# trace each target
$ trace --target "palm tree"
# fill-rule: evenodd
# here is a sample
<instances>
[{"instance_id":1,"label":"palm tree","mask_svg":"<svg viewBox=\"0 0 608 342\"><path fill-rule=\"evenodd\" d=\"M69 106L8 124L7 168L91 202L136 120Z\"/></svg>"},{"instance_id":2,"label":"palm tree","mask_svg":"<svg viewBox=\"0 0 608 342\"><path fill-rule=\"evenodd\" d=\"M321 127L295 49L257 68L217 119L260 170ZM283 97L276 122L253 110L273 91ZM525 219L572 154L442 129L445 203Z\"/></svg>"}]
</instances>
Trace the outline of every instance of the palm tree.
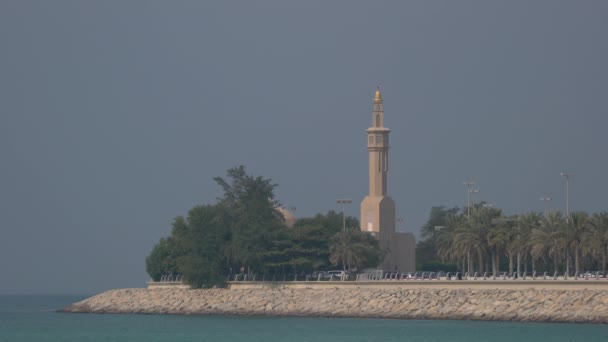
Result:
<instances>
[{"instance_id":1,"label":"palm tree","mask_svg":"<svg viewBox=\"0 0 608 342\"><path fill-rule=\"evenodd\" d=\"M469 273L473 273L473 261L471 257L471 254L474 248L474 245L476 241L476 238L472 232L472 228L470 224L470 220L464 220L457 226L456 226L453 234L452 251L453 254L462 256L462 258L466 260L466 268L462 270Z\"/></svg>"},{"instance_id":2,"label":"palm tree","mask_svg":"<svg viewBox=\"0 0 608 342\"><path fill-rule=\"evenodd\" d=\"M519 224L520 228L519 232L519 236L521 252L524 258L524 272L527 273L528 257L529 255L531 257L532 269L533 272L536 272L536 258L530 253L532 245L531 240L532 231L539 227L542 215L538 213L531 212L521 216L519 220Z\"/></svg>"},{"instance_id":3,"label":"palm tree","mask_svg":"<svg viewBox=\"0 0 608 342\"><path fill-rule=\"evenodd\" d=\"M344 271L346 271L354 253L354 237L355 233L354 229L345 229L345 230L338 232L332 239L330 243L330 262L335 265L341 264Z\"/></svg>"},{"instance_id":4,"label":"palm tree","mask_svg":"<svg viewBox=\"0 0 608 342\"><path fill-rule=\"evenodd\" d=\"M453 261L458 262L466 258L463 254L459 253L454 244L455 233L458 227L464 224L465 217L462 215L454 213L450 213L446 218L445 225L443 228L436 232L436 248L438 257L443 261ZM463 265L463 272L465 268Z\"/></svg>"},{"instance_id":5,"label":"palm tree","mask_svg":"<svg viewBox=\"0 0 608 342\"><path fill-rule=\"evenodd\" d=\"M578 274L581 270L581 252L582 242L587 230L588 224L588 214L584 212L580 211L571 214L567 224L564 226L567 245L566 252L574 251L575 271ZM567 261L569 265L569 258L567 255Z\"/></svg>"},{"instance_id":6,"label":"palm tree","mask_svg":"<svg viewBox=\"0 0 608 342\"><path fill-rule=\"evenodd\" d=\"M562 226L563 226L565 222L563 217L560 212L552 212L540 219L540 225L532 229L530 240L531 248L530 252L533 257L537 259L543 259L547 261L552 260L553 262L553 272L558 271L558 266L560 253L564 248L565 243Z\"/></svg>"},{"instance_id":7,"label":"palm tree","mask_svg":"<svg viewBox=\"0 0 608 342\"><path fill-rule=\"evenodd\" d=\"M500 273L500 257L503 252L506 252L507 246L511 238L512 232L507 225L503 223L499 223L492 226L489 232L489 244L492 251L492 270L494 275Z\"/></svg>"},{"instance_id":8,"label":"palm tree","mask_svg":"<svg viewBox=\"0 0 608 342\"><path fill-rule=\"evenodd\" d=\"M329 247L330 257L330 262L335 265L341 264L344 271L350 270L354 267L360 268L367 266L377 266L372 264L378 264L381 260L383 256L378 240L370 235L355 228L348 228L338 233L331 239Z\"/></svg>"},{"instance_id":9,"label":"palm tree","mask_svg":"<svg viewBox=\"0 0 608 342\"><path fill-rule=\"evenodd\" d=\"M588 228L585 235L584 240L585 241L584 245L589 247L590 251L596 257L601 258L601 265L602 271L605 275L606 269L606 264L608 244L608 212L604 212L600 213L596 213L588 219Z\"/></svg>"},{"instance_id":10,"label":"palm tree","mask_svg":"<svg viewBox=\"0 0 608 342\"><path fill-rule=\"evenodd\" d=\"M560 251L563 251L563 232L561 227L564 223L564 219L559 211L552 212L541 218L538 227L532 228L532 233L530 236L530 253L535 260L543 259L547 265L549 260L553 260L553 270L554 272L558 270Z\"/></svg>"},{"instance_id":11,"label":"palm tree","mask_svg":"<svg viewBox=\"0 0 608 342\"><path fill-rule=\"evenodd\" d=\"M488 263L484 263L484 257L487 262L488 250L490 249L489 242L489 230L492 225L492 219L500 214L500 209L483 208L476 208L472 210L470 219L456 229L454 239L454 245L459 253L466 253L469 264L469 274L473 269L473 261L470 254L476 254L477 258L477 269L480 274L484 272L484 264L488 271Z\"/></svg>"}]
</instances>

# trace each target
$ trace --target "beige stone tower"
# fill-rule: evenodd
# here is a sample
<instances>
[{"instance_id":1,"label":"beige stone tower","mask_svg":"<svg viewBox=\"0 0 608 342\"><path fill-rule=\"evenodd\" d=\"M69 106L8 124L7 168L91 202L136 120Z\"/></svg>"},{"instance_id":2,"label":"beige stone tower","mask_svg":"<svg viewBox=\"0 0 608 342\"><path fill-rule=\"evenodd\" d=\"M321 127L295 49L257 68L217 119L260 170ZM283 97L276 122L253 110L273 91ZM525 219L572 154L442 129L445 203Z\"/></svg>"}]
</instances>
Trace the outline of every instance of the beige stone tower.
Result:
<instances>
[{"instance_id":1,"label":"beige stone tower","mask_svg":"<svg viewBox=\"0 0 608 342\"><path fill-rule=\"evenodd\" d=\"M382 95L378 86L373 102L372 121L372 127L367 129L367 142L369 158L369 194L363 200L361 204L361 230L371 233L379 239L383 248L389 251L381 266L382 270L389 271L397 269L401 271L415 271L415 243L413 234L397 233L395 227L396 223L395 204L392 198L388 196L387 187L387 177L389 165L389 136L390 130L384 126L384 116Z\"/></svg>"}]
</instances>

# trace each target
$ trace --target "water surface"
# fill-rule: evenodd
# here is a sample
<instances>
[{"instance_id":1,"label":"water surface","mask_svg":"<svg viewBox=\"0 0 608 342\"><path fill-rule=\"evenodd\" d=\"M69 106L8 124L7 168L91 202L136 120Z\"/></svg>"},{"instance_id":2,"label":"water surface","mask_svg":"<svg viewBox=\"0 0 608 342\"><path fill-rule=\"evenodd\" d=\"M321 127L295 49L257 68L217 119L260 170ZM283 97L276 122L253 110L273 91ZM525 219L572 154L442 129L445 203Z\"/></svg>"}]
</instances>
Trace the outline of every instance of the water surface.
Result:
<instances>
[{"instance_id":1,"label":"water surface","mask_svg":"<svg viewBox=\"0 0 608 342\"><path fill-rule=\"evenodd\" d=\"M175 341L236 341L259 342L286 341L290 342L313 341L382 341L466 342L485 341L503 341L507 342L544 341L558 342L565 341L608 342L608 326L583 324L554 324L464 321L434 321L366 319L308 318L200 316L66 314L53 311L87 296L0 296L0 341L129 341L136 342Z\"/></svg>"}]
</instances>

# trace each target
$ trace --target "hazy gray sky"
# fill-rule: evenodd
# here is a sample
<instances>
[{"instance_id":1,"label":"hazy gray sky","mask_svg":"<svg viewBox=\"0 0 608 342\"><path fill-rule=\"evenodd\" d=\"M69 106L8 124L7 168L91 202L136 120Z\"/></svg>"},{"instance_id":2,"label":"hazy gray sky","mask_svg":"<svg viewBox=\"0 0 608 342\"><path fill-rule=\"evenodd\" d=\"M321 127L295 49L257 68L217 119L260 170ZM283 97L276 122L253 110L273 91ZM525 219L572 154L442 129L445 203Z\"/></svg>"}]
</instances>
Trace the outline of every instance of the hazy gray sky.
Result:
<instances>
[{"instance_id":1,"label":"hazy gray sky","mask_svg":"<svg viewBox=\"0 0 608 342\"><path fill-rule=\"evenodd\" d=\"M296 206L299 217L336 208L335 198L353 198L348 214L358 216L359 203L367 192L368 174L365 129L371 125L372 97L377 84L383 89L386 124L391 130L389 191L397 203L397 216L405 218L399 229L417 233L433 205L462 206L467 202L462 180L475 179L480 191L479 198L504 209L509 214L544 209L539 197L550 194L554 210L565 208L563 170L576 173L571 189L571 208L590 212L607 210L608 82L608 1L239 1L2 1L0 10L0 293L91 293L117 287L145 286L144 259L156 241L169 233L171 220L197 204L214 202L220 191L212 179L234 165L245 164L250 172L274 179L279 184L278 199L288 206Z\"/></svg>"}]
</instances>

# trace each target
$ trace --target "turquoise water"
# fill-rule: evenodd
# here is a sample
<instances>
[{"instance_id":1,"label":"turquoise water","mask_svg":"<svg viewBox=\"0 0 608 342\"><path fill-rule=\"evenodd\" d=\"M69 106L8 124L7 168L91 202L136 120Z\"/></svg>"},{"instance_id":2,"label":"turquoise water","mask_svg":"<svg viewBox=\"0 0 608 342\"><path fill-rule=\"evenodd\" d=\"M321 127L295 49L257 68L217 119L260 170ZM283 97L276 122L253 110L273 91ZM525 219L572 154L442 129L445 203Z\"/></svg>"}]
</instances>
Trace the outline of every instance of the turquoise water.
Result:
<instances>
[{"instance_id":1,"label":"turquoise water","mask_svg":"<svg viewBox=\"0 0 608 342\"><path fill-rule=\"evenodd\" d=\"M255 342L286 341L290 342L311 341L405 341L446 342L503 341L507 342L542 341L608 341L608 326L598 325L517 323L499 322L395 320L360 319L296 318L257 317L195 316L61 314L52 311L84 298L84 296L0 296L0 341L129 341L134 342L175 341L242 341Z\"/></svg>"}]
</instances>

